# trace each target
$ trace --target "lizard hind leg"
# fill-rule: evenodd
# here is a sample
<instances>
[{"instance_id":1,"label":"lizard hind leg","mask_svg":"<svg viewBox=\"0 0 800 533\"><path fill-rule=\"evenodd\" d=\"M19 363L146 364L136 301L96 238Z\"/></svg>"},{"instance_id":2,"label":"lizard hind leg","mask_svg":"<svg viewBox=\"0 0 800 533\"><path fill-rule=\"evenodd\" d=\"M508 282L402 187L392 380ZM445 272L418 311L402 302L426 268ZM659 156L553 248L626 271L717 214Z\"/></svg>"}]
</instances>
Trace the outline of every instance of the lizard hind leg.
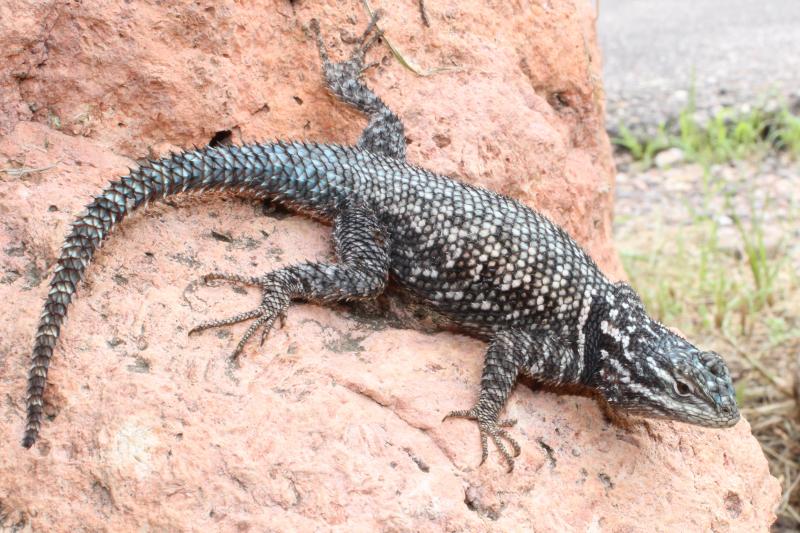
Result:
<instances>
[{"instance_id":1,"label":"lizard hind leg","mask_svg":"<svg viewBox=\"0 0 800 533\"><path fill-rule=\"evenodd\" d=\"M366 53L383 35L377 24L380 14L379 10L372 17L349 59L341 62L331 62L322 37L318 21L314 18L310 22L310 29L316 40L327 87L337 98L369 116L369 124L363 131L358 141L357 146L373 153L399 159L405 159L406 145L403 123L374 92L363 83L361 76L364 71L378 63L365 64Z\"/></svg>"},{"instance_id":2,"label":"lizard hind leg","mask_svg":"<svg viewBox=\"0 0 800 533\"><path fill-rule=\"evenodd\" d=\"M292 300L301 300L323 303L374 298L382 292L388 279L389 265L388 243L384 231L371 209L363 205L351 202L344 206L334 220L333 242L338 263L305 262L275 270L259 277L251 277L234 274L214 273L204 276L204 281L223 280L257 286L262 288L262 301L257 308L226 318L206 321L194 327L189 333L255 319L248 328L230 357L235 361L252 335L262 328L261 344L278 319L282 321Z\"/></svg>"}]
</instances>

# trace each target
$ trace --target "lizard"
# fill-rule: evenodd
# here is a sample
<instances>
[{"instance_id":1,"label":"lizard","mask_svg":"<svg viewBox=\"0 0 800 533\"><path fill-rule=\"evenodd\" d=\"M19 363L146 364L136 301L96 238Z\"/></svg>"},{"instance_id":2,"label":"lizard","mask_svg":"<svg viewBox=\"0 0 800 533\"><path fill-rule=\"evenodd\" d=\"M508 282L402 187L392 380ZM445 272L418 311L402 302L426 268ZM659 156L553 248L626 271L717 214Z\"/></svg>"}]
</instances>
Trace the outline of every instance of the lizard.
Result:
<instances>
[{"instance_id":1,"label":"lizard","mask_svg":"<svg viewBox=\"0 0 800 533\"><path fill-rule=\"evenodd\" d=\"M262 343L277 319L282 319L293 300L324 304L375 299L390 286L446 319L448 326L488 342L477 401L470 409L452 411L444 418L461 417L477 421L484 464L490 438L511 471L522 448L508 430L516 421L499 417L516 382L523 377L546 385L583 388L617 412L711 427L730 427L740 419L729 370L719 354L701 349L649 316L636 292L627 283L610 281L578 243L546 216L513 199L415 166L407 161L404 124L362 80L367 53L382 37L375 13L347 61L331 62L316 18L308 26L316 42L326 86L335 97L369 116L368 124L354 146L297 141L211 146L149 160L108 185L73 222L60 252L36 332L27 387L27 417L22 445L30 449L40 432L48 370L69 305L96 250L117 224L139 207L177 194L222 191L267 199L331 225L336 262L303 262L274 270L259 276L214 272L202 278L254 285L261 289L261 305L235 316L202 322L189 333L252 320L230 357L237 358L250 338L260 330Z\"/></svg>"}]
</instances>

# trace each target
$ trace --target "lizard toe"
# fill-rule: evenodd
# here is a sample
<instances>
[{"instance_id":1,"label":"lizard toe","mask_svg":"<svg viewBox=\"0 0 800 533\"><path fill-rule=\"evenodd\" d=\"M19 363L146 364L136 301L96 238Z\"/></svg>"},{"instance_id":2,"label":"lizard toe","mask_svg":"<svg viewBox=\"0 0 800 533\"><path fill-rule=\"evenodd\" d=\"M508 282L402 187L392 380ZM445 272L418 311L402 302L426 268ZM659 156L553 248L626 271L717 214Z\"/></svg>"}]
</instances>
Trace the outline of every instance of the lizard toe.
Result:
<instances>
[{"instance_id":1,"label":"lizard toe","mask_svg":"<svg viewBox=\"0 0 800 533\"><path fill-rule=\"evenodd\" d=\"M480 465L484 463L488 456L488 440L491 438L496 447L504 458L508 466L508 472L513 471L515 463L514 458L520 455L521 451L521 447L515 439L503 428L512 426L516 424L516 419L506 419L498 421L485 413L478 404L468 410L457 410L449 412L443 419L443 421L449 418L463 418L476 421L480 432L481 446L482 451ZM513 451L513 455L508 449L503 440L507 442Z\"/></svg>"},{"instance_id":2,"label":"lizard toe","mask_svg":"<svg viewBox=\"0 0 800 533\"><path fill-rule=\"evenodd\" d=\"M453 410L443 417L442 422L450 418L463 418L473 420L477 420L476 408L472 407L474 408L467 410Z\"/></svg>"},{"instance_id":3,"label":"lizard toe","mask_svg":"<svg viewBox=\"0 0 800 533\"><path fill-rule=\"evenodd\" d=\"M258 329L263 327L261 338L261 343L262 345L276 318L274 315L268 313L264 313L255 320L248 328L240 340L230 357L231 360L236 361L250 338Z\"/></svg>"},{"instance_id":4,"label":"lizard toe","mask_svg":"<svg viewBox=\"0 0 800 533\"><path fill-rule=\"evenodd\" d=\"M521 452L521 447L516 441L506 430L499 427L496 422L482 419L479 423L479 428L482 434L490 436L496 447L506 461L509 473L513 471L515 464L514 457L519 456ZM508 450L503 440L509 443L513 451L513 456Z\"/></svg>"}]
</instances>

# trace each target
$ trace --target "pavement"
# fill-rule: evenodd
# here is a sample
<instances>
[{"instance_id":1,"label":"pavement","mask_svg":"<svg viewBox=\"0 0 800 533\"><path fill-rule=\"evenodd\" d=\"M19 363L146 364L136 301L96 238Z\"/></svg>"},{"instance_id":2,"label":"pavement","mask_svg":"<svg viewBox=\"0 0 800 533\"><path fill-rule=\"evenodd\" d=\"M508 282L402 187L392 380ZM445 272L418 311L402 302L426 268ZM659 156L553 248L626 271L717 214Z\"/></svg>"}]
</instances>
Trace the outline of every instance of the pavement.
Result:
<instances>
[{"instance_id":1,"label":"pavement","mask_svg":"<svg viewBox=\"0 0 800 533\"><path fill-rule=\"evenodd\" d=\"M652 132L662 122L675 118L687 105L692 84L696 92L696 104L701 113L713 113L722 106L742 107L762 104L771 105L783 101L788 105L800 107L800 0L609 0L600 3L598 22L599 39L604 56L604 77L607 101L608 128L613 132L621 123L638 132Z\"/></svg>"}]
</instances>

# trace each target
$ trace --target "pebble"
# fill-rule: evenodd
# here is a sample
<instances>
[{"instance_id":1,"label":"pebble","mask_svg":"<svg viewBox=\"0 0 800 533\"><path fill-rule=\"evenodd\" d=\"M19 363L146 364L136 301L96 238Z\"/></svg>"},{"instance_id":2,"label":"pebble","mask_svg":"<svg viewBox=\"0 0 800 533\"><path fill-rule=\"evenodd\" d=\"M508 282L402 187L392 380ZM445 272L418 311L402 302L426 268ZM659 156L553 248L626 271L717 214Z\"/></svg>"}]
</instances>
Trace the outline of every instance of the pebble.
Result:
<instances>
[{"instance_id":1,"label":"pebble","mask_svg":"<svg viewBox=\"0 0 800 533\"><path fill-rule=\"evenodd\" d=\"M684 160L684 152L679 148L674 147L660 152L655 156L654 160L655 166L661 169L671 168Z\"/></svg>"}]
</instances>

